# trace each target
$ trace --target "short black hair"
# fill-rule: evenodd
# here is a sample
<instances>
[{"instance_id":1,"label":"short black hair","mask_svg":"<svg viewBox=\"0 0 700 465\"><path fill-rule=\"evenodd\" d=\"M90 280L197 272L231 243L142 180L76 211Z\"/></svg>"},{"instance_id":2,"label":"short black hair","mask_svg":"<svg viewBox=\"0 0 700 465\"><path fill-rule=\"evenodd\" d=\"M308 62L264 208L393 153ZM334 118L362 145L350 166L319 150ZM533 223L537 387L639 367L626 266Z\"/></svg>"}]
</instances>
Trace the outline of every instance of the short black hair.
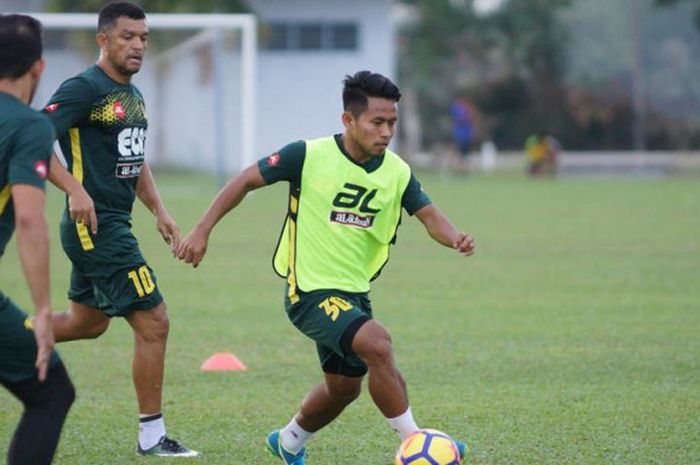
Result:
<instances>
[{"instance_id":1,"label":"short black hair","mask_svg":"<svg viewBox=\"0 0 700 465\"><path fill-rule=\"evenodd\" d=\"M140 7L130 2L120 1L107 3L99 12L98 21L98 32L105 32L112 28L120 17L127 17L136 20L145 19L146 16L144 10Z\"/></svg>"},{"instance_id":2,"label":"short black hair","mask_svg":"<svg viewBox=\"0 0 700 465\"><path fill-rule=\"evenodd\" d=\"M42 55L42 27L39 21L29 16L16 14L0 15L0 79L16 79L28 72L31 67Z\"/></svg>"},{"instance_id":3,"label":"short black hair","mask_svg":"<svg viewBox=\"0 0 700 465\"><path fill-rule=\"evenodd\" d=\"M391 80L380 74L371 72L366 70L357 72L353 76L347 75L344 80L343 99L344 110L348 111L357 116L366 110L368 106L368 97L383 98L399 102L401 95L399 89Z\"/></svg>"}]
</instances>

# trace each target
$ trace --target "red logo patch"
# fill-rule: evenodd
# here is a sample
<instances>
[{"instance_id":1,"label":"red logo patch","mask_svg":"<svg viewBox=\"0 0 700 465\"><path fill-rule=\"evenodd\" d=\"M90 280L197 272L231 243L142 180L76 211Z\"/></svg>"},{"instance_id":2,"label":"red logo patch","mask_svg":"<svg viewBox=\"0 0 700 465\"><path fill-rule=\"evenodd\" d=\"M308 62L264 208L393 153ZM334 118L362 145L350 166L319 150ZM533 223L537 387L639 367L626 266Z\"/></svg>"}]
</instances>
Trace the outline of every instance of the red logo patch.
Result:
<instances>
[{"instance_id":1,"label":"red logo patch","mask_svg":"<svg viewBox=\"0 0 700 465\"><path fill-rule=\"evenodd\" d=\"M122 119L126 116L126 113L120 101L116 101L113 105L113 110L114 114L117 118Z\"/></svg>"},{"instance_id":2,"label":"red logo patch","mask_svg":"<svg viewBox=\"0 0 700 465\"><path fill-rule=\"evenodd\" d=\"M58 109L59 105L58 103L54 103L49 105L48 105L43 109L48 113L50 113L55 111Z\"/></svg>"},{"instance_id":3,"label":"red logo patch","mask_svg":"<svg viewBox=\"0 0 700 465\"><path fill-rule=\"evenodd\" d=\"M267 158L267 162L268 166L273 167L279 164L280 158L280 154L278 153L274 153Z\"/></svg>"},{"instance_id":4,"label":"red logo patch","mask_svg":"<svg viewBox=\"0 0 700 465\"><path fill-rule=\"evenodd\" d=\"M48 175L48 166L45 160L40 160L35 163L34 168L37 175L42 179L46 179Z\"/></svg>"}]
</instances>

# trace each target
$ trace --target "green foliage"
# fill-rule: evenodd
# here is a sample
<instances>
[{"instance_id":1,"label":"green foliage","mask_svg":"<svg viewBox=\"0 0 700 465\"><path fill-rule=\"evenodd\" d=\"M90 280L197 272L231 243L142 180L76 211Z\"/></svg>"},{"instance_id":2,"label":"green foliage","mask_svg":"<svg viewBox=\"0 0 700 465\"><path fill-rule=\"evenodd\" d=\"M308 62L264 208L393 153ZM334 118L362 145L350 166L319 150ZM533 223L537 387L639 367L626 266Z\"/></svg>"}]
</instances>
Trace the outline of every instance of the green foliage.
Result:
<instances>
[{"instance_id":1,"label":"green foliage","mask_svg":"<svg viewBox=\"0 0 700 465\"><path fill-rule=\"evenodd\" d=\"M631 93L635 72L646 88L646 146L656 150L700 148L700 121L697 116L700 103L700 85L695 77L699 72L696 46L698 33L688 18L700 11L699 0L634 0L613 2L602 0L512 0L503 2L500 9L486 16L476 16L469 0L406 0L415 18L401 29L400 83L418 94L426 145L451 140L451 125L448 108L455 95L466 93L480 110L477 131L481 139L493 139L500 148L520 148L525 138L533 132L548 132L556 135L569 150L632 149L635 116ZM634 29L639 31L639 43Z\"/></svg>"},{"instance_id":2,"label":"green foliage","mask_svg":"<svg viewBox=\"0 0 700 465\"><path fill-rule=\"evenodd\" d=\"M565 55L567 36L557 16L559 11L570 4L570 0L506 1L500 11L482 18L474 13L471 2L416 0L411 2L418 20L401 31L404 46L401 68L401 82L418 92L423 113L426 136L429 143L449 139L450 124L447 113L450 101L457 95L465 92L471 95L490 123L482 127L482 137L491 138L495 135L500 146L519 146L526 135L544 126L554 128L563 117L557 104L562 101L562 80L566 66Z\"/></svg>"},{"instance_id":3,"label":"green foliage","mask_svg":"<svg viewBox=\"0 0 700 465\"><path fill-rule=\"evenodd\" d=\"M695 9L695 13L694 15L696 27L700 29L700 0L655 0L656 4L661 7L671 7L676 5L681 2L689 3L694 5Z\"/></svg>"},{"instance_id":4,"label":"green foliage","mask_svg":"<svg viewBox=\"0 0 700 465\"><path fill-rule=\"evenodd\" d=\"M519 174L476 175L467 181L418 172L425 189L454 222L476 236L478 254L466 259L433 243L417 220L405 217L390 261L371 292L376 317L392 332L397 361L408 383L412 408L420 425L437 428L469 441L473 450L466 463L476 465L700 464L700 364L699 360L700 292L700 200L696 176L646 180L580 180L532 181ZM280 463L262 449L265 433L288 422L306 391L321 379L313 344L293 328L282 309L283 283L270 269L270 258L286 208L286 186L281 184L259 191L217 225L204 263L196 270L175 262L155 230L152 217L142 206L135 207L135 232L165 296L171 319L165 387L165 417L169 434L206 454L195 462L210 465ZM77 388L78 398L69 416L55 463L76 465L144 464L135 454L137 414L130 374L132 335L124 320L116 319L100 339L58 345ZM389 465L399 440L373 406L366 388L359 400L309 442L309 464L355 465L359 463ZM215 180L191 174L172 175L156 172L162 196L184 232L190 229L215 194ZM50 187L49 214L52 237L52 294L57 309L64 308L69 266L58 244L57 228L64 200ZM30 303L13 244L9 245L2 264L2 289L23 306ZM205 358L217 351L232 351L249 366L245 373L201 373L198 368ZM21 410L18 402L0 388L0 450L5 450Z\"/></svg>"}]
</instances>

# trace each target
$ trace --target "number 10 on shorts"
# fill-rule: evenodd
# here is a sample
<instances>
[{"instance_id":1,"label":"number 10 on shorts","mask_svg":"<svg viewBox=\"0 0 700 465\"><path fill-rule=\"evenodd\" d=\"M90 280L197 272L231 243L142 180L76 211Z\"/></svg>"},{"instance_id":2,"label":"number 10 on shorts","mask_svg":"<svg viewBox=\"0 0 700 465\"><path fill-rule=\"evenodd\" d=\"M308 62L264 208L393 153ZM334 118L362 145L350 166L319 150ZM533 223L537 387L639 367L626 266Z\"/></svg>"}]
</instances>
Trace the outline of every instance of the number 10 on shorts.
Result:
<instances>
[{"instance_id":1,"label":"number 10 on shorts","mask_svg":"<svg viewBox=\"0 0 700 465\"><path fill-rule=\"evenodd\" d=\"M137 270L133 270L128 273L128 276L133 283L139 297L143 297L148 294L150 294L154 291L156 286L152 279L148 266L144 265Z\"/></svg>"}]
</instances>

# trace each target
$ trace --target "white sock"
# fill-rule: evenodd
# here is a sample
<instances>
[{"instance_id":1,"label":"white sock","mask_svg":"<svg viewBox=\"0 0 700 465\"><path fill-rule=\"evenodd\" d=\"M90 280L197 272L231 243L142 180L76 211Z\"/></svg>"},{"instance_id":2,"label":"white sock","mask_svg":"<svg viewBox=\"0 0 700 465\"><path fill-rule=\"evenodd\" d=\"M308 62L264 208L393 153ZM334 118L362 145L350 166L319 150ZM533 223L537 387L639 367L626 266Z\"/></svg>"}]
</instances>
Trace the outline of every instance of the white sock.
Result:
<instances>
[{"instance_id":1,"label":"white sock","mask_svg":"<svg viewBox=\"0 0 700 465\"><path fill-rule=\"evenodd\" d=\"M396 417L392 418L386 418L392 428L398 433L402 440L419 429L413 417L410 406L404 413Z\"/></svg>"},{"instance_id":2,"label":"white sock","mask_svg":"<svg viewBox=\"0 0 700 465\"><path fill-rule=\"evenodd\" d=\"M139 420L139 437L138 439L140 447L144 450L149 449L158 443L161 438L166 435L163 417L161 413L156 414L141 414Z\"/></svg>"},{"instance_id":3,"label":"white sock","mask_svg":"<svg viewBox=\"0 0 700 465\"><path fill-rule=\"evenodd\" d=\"M280 431L280 440L283 447L286 451L297 455L308 439L313 436L314 433L307 431L300 427L295 418L293 418L287 426Z\"/></svg>"}]
</instances>

